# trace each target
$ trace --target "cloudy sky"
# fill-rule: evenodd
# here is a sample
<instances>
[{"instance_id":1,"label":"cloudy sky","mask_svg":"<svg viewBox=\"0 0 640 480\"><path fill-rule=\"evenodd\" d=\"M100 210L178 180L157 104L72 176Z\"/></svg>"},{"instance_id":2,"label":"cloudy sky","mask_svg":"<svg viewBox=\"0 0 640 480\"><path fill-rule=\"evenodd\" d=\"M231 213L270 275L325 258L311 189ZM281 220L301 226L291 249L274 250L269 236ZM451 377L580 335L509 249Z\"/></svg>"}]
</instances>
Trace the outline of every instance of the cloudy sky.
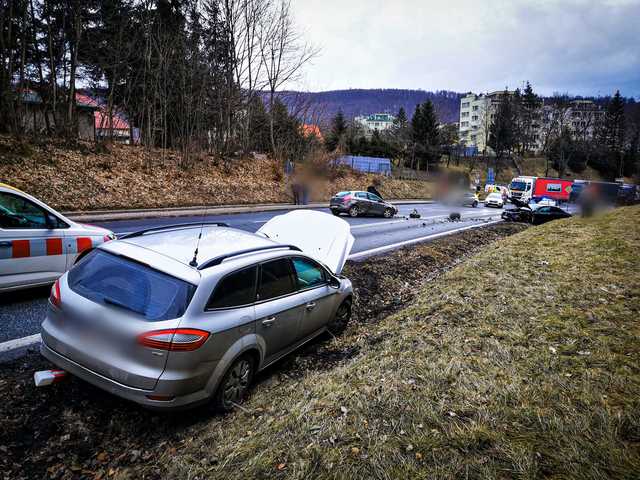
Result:
<instances>
[{"instance_id":1,"label":"cloudy sky","mask_svg":"<svg viewBox=\"0 0 640 480\"><path fill-rule=\"evenodd\" d=\"M519 86L528 79L539 93L567 92L584 95L607 95L619 88L624 95L640 98L640 0L310 0L291 0L298 26L305 34L306 39L321 49L320 54L306 70L300 88L313 91L348 88L412 88L428 90L442 89L479 92Z\"/></svg>"}]
</instances>

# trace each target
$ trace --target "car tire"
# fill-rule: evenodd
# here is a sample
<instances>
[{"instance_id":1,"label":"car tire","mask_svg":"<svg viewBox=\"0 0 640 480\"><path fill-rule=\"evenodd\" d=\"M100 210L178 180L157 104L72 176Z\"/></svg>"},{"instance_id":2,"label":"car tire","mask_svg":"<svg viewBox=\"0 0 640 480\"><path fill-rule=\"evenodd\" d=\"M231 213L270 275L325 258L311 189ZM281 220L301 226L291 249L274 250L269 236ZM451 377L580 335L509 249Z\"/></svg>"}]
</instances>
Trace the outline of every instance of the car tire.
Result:
<instances>
[{"instance_id":1,"label":"car tire","mask_svg":"<svg viewBox=\"0 0 640 480\"><path fill-rule=\"evenodd\" d=\"M349 297L349 299L344 300L338 308L334 317L331 322L327 326L328 330L333 334L338 334L343 332L346 328L350 320L352 311L352 301Z\"/></svg>"},{"instance_id":2,"label":"car tire","mask_svg":"<svg viewBox=\"0 0 640 480\"><path fill-rule=\"evenodd\" d=\"M478 202L476 201L475 200L472 204L472 207L475 208L478 206Z\"/></svg>"},{"instance_id":3,"label":"car tire","mask_svg":"<svg viewBox=\"0 0 640 480\"><path fill-rule=\"evenodd\" d=\"M394 216L394 212L393 209L389 208L385 208L383 215L384 218L391 218Z\"/></svg>"},{"instance_id":4,"label":"car tire","mask_svg":"<svg viewBox=\"0 0 640 480\"><path fill-rule=\"evenodd\" d=\"M357 205L354 205L350 207L348 211L349 216L353 218L358 217L360 213L359 208Z\"/></svg>"},{"instance_id":5,"label":"car tire","mask_svg":"<svg viewBox=\"0 0 640 480\"><path fill-rule=\"evenodd\" d=\"M214 399L214 406L218 411L225 412L231 411L247 397L255 372L255 363L253 358L249 355L245 354L236 359L228 369L225 374L216 392Z\"/></svg>"},{"instance_id":6,"label":"car tire","mask_svg":"<svg viewBox=\"0 0 640 480\"><path fill-rule=\"evenodd\" d=\"M337 210L331 210L332 214L335 216L339 216L340 214L341 213Z\"/></svg>"}]
</instances>

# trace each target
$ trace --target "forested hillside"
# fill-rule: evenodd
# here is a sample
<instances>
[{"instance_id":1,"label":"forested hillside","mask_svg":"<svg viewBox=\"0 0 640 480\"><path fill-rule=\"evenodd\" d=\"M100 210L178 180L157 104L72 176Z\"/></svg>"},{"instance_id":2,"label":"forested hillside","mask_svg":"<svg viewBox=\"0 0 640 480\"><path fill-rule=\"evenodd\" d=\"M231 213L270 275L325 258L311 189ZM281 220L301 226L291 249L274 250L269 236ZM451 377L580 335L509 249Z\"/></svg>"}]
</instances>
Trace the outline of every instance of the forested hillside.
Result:
<instances>
[{"instance_id":1,"label":"forested hillside","mask_svg":"<svg viewBox=\"0 0 640 480\"><path fill-rule=\"evenodd\" d=\"M390 113L395 115L401 107L411 116L417 105L429 100L433 103L440 123L458 122L461 93L443 90L435 92L419 90L393 89L350 89L319 92L294 92L290 91L279 93L280 98L294 111L304 108L309 112L307 116L326 122L341 109L346 118L352 118L356 116L374 113Z\"/></svg>"}]
</instances>

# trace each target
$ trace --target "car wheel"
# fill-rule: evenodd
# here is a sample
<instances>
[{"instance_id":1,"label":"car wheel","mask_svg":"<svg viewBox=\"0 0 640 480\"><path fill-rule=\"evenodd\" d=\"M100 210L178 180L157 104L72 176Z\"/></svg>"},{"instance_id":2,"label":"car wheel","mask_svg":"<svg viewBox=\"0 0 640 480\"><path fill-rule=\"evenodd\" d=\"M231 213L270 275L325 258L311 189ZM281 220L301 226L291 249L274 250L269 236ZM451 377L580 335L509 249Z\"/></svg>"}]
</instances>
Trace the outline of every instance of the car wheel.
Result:
<instances>
[{"instance_id":1,"label":"car wheel","mask_svg":"<svg viewBox=\"0 0 640 480\"><path fill-rule=\"evenodd\" d=\"M383 213L384 218L389 218L393 217L394 213L393 209L389 208L385 208L384 212Z\"/></svg>"},{"instance_id":2,"label":"car wheel","mask_svg":"<svg viewBox=\"0 0 640 480\"><path fill-rule=\"evenodd\" d=\"M339 216L340 214L341 213L337 210L331 210L332 214L336 216Z\"/></svg>"},{"instance_id":3,"label":"car wheel","mask_svg":"<svg viewBox=\"0 0 640 480\"><path fill-rule=\"evenodd\" d=\"M356 217L360 214L359 209L357 205L352 205L354 206L350 207L348 212L350 217Z\"/></svg>"},{"instance_id":4,"label":"car wheel","mask_svg":"<svg viewBox=\"0 0 640 480\"><path fill-rule=\"evenodd\" d=\"M215 395L215 406L219 411L228 412L232 410L246 398L255 372L255 367L253 359L248 355L243 355L234 361L234 362L225 374Z\"/></svg>"},{"instance_id":5,"label":"car wheel","mask_svg":"<svg viewBox=\"0 0 640 480\"><path fill-rule=\"evenodd\" d=\"M330 332L334 334L338 334L345 330L345 329L348 324L351 317L352 305L352 301L349 299L347 299L339 306L333 319L327 326Z\"/></svg>"},{"instance_id":6,"label":"car wheel","mask_svg":"<svg viewBox=\"0 0 640 480\"><path fill-rule=\"evenodd\" d=\"M472 207L475 208L478 206L478 202L476 201L475 200L472 204Z\"/></svg>"}]
</instances>

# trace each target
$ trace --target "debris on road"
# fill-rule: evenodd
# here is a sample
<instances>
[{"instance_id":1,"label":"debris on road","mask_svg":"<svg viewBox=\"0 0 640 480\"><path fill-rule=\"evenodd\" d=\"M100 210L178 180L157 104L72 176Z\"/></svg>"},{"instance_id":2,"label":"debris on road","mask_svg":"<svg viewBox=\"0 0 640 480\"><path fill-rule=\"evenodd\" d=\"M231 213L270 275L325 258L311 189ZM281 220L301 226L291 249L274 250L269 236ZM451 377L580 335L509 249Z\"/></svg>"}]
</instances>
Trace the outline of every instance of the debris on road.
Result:
<instances>
[{"instance_id":1,"label":"debris on road","mask_svg":"<svg viewBox=\"0 0 640 480\"><path fill-rule=\"evenodd\" d=\"M409 215L410 218L421 218L421 216L417 209L414 209Z\"/></svg>"},{"instance_id":2,"label":"debris on road","mask_svg":"<svg viewBox=\"0 0 640 480\"><path fill-rule=\"evenodd\" d=\"M449 221L452 222L457 221L461 221L461 214L458 212L451 212L449 216Z\"/></svg>"}]
</instances>

